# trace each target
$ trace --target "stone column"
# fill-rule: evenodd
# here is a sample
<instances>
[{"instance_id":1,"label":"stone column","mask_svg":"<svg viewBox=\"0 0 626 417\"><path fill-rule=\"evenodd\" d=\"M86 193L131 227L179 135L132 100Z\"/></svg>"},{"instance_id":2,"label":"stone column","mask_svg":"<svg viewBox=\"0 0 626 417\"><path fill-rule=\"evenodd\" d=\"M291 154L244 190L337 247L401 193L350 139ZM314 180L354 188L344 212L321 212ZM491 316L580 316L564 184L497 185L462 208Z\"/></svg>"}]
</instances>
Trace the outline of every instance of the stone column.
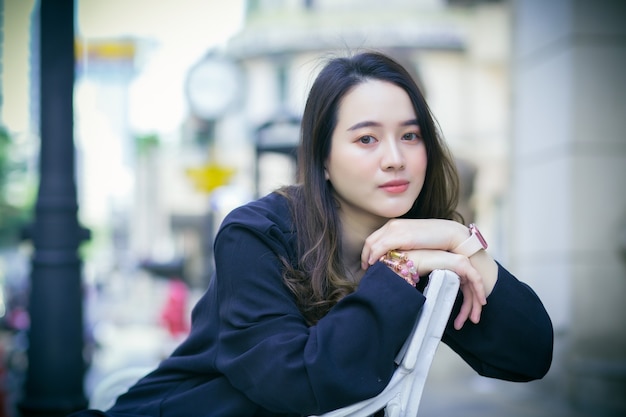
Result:
<instances>
[{"instance_id":1,"label":"stone column","mask_svg":"<svg viewBox=\"0 0 626 417\"><path fill-rule=\"evenodd\" d=\"M578 409L589 409L598 414L626 412L626 253L623 236L626 232L626 33L626 2L619 0L586 1L582 0L517 0L513 8L513 197L514 214L511 219L512 252L516 271L537 290L552 316L557 333L555 362L549 376L557 379L564 393Z\"/></svg>"}]
</instances>

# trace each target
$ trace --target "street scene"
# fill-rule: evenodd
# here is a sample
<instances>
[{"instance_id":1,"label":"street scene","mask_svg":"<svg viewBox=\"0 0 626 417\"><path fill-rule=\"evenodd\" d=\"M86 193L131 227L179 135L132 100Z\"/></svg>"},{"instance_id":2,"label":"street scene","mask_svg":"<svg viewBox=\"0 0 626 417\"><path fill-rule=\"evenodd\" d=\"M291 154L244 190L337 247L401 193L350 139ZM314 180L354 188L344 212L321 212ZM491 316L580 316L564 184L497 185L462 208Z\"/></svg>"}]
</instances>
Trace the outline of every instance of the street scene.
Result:
<instances>
[{"instance_id":1,"label":"street scene","mask_svg":"<svg viewBox=\"0 0 626 417\"><path fill-rule=\"evenodd\" d=\"M381 51L405 66L427 100L459 173L459 203L457 209L466 224L479 223L491 256L534 290L543 303L554 328L554 354L549 372L539 380L521 383L480 376L444 342L439 347L427 378L419 409L419 416L598 417L626 416L626 305L626 196L617 190L626 173L623 111L626 89L620 69L626 64L626 8L621 1L450 0L220 1L76 0L59 7L46 0L0 0L0 389L0 417L63 416L108 395L101 394L113 375L145 375L173 352L190 334L192 308L207 290L215 271L214 238L225 217L234 209L298 180L296 151L307 94L324 63L332 57L368 50Z\"/></svg>"}]
</instances>

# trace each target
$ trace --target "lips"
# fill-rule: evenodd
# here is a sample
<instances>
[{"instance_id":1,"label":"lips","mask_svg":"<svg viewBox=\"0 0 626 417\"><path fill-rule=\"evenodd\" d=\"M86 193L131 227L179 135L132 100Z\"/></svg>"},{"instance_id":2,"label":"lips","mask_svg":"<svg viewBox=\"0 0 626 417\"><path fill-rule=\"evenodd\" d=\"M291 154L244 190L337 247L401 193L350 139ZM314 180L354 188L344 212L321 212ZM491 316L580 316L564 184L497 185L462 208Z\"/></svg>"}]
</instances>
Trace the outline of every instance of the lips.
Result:
<instances>
[{"instance_id":1,"label":"lips","mask_svg":"<svg viewBox=\"0 0 626 417\"><path fill-rule=\"evenodd\" d=\"M393 180L382 184L379 188L389 193L396 194L405 192L409 186L409 182L405 180Z\"/></svg>"}]
</instances>

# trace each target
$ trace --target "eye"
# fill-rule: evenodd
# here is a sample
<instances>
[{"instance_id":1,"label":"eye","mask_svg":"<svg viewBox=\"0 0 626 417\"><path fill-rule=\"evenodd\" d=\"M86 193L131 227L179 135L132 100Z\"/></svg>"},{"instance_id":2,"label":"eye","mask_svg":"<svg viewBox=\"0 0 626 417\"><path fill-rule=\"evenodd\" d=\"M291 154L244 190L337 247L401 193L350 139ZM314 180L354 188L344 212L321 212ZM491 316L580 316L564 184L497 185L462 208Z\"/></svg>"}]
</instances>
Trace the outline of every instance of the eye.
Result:
<instances>
[{"instance_id":1,"label":"eye","mask_svg":"<svg viewBox=\"0 0 626 417\"><path fill-rule=\"evenodd\" d=\"M418 141L422 139L421 135L415 132L408 132L410 133L406 133L402 136L402 140L411 141Z\"/></svg>"},{"instance_id":2,"label":"eye","mask_svg":"<svg viewBox=\"0 0 626 417\"><path fill-rule=\"evenodd\" d=\"M373 136L365 135L366 136L361 136L357 141L363 144L371 144L375 142L376 140Z\"/></svg>"}]
</instances>

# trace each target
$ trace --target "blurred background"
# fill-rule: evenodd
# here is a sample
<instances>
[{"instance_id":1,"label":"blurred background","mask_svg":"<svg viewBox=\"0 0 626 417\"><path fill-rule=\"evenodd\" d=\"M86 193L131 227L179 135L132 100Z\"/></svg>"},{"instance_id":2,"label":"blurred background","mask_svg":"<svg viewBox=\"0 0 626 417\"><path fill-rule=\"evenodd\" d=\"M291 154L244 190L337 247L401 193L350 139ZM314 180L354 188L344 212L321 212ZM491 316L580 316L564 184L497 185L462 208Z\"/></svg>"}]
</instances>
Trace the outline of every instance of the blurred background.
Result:
<instances>
[{"instance_id":1,"label":"blurred background","mask_svg":"<svg viewBox=\"0 0 626 417\"><path fill-rule=\"evenodd\" d=\"M154 366L187 334L189 311L208 283L212 269L211 243L217 226L229 210L294 179L294 154L300 118L309 87L326 58L366 49L385 51L407 65L422 88L458 164L462 180L461 211L467 221L476 221L489 241L491 253L539 294L552 318L556 333L554 365L545 379L524 385L479 378L444 345L439 349L422 399L421 416L581 416L626 415L626 196L624 185L626 177L626 2L619 0L240 0L108 0L74 0L75 74L73 97L73 139L78 222L91 233L80 245L84 375L83 392L66 394L87 399L105 376L130 366ZM33 245L26 230L34 220L40 178L41 131L38 0L0 0L0 360L0 414L19 415L18 404L34 395L52 400L27 382L38 375L28 368L29 293Z\"/></svg>"}]
</instances>

